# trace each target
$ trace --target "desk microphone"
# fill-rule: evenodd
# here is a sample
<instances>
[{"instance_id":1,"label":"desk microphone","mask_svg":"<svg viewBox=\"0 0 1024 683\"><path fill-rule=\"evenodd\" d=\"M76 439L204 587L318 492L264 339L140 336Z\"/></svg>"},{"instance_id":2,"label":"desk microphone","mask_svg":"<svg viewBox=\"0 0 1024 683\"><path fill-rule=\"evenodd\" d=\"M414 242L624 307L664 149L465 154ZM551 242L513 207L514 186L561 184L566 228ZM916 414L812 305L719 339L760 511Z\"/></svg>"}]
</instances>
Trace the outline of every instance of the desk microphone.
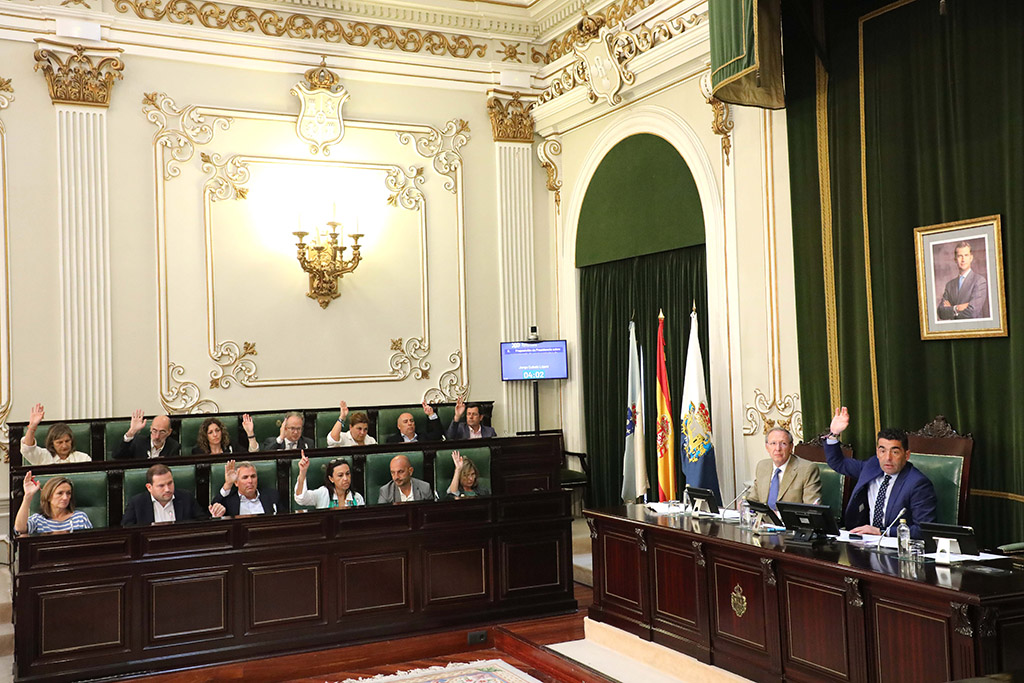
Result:
<instances>
[{"instance_id":1,"label":"desk microphone","mask_svg":"<svg viewBox=\"0 0 1024 683\"><path fill-rule=\"evenodd\" d=\"M895 516L893 520L882 532L876 545L876 550L880 547L881 541L886 535L887 533L897 521L901 519L907 509L904 506Z\"/></svg>"},{"instance_id":2,"label":"desk microphone","mask_svg":"<svg viewBox=\"0 0 1024 683\"><path fill-rule=\"evenodd\" d=\"M727 509L731 509L738 499L742 496L752 487L754 482L752 481L745 486L745 487L728 505L724 506Z\"/></svg>"}]
</instances>

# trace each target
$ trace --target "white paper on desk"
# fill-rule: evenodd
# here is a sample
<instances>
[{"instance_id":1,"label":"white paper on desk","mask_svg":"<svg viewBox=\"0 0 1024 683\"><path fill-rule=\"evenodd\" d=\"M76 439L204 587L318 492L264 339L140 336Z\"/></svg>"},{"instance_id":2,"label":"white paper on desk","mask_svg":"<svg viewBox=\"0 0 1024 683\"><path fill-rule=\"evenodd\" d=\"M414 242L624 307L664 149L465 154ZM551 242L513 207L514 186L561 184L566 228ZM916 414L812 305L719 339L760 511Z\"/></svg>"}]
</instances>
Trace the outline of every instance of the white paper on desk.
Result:
<instances>
[{"instance_id":1,"label":"white paper on desk","mask_svg":"<svg viewBox=\"0 0 1024 683\"><path fill-rule=\"evenodd\" d=\"M722 518L728 520L737 520L741 517L739 511L725 509L721 511Z\"/></svg>"},{"instance_id":2,"label":"white paper on desk","mask_svg":"<svg viewBox=\"0 0 1024 683\"><path fill-rule=\"evenodd\" d=\"M659 502L650 502L646 504L646 508L652 512L661 515L669 515L667 514L679 515L684 513L684 509L681 504L677 503Z\"/></svg>"},{"instance_id":3,"label":"white paper on desk","mask_svg":"<svg viewBox=\"0 0 1024 683\"><path fill-rule=\"evenodd\" d=\"M873 547L879 544L880 535L862 534L862 539L851 539L848 530L842 529L838 538L839 541L867 547ZM881 537L880 547L898 548L898 539L894 537Z\"/></svg>"},{"instance_id":4,"label":"white paper on desk","mask_svg":"<svg viewBox=\"0 0 1024 683\"><path fill-rule=\"evenodd\" d=\"M970 561L987 561L1005 558L1001 555L991 554L982 552L978 555L962 554L957 554L949 553L948 558L951 563ZM939 558L939 553L929 553L924 555L925 558L935 560ZM945 558L948 555L942 554Z\"/></svg>"}]
</instances>

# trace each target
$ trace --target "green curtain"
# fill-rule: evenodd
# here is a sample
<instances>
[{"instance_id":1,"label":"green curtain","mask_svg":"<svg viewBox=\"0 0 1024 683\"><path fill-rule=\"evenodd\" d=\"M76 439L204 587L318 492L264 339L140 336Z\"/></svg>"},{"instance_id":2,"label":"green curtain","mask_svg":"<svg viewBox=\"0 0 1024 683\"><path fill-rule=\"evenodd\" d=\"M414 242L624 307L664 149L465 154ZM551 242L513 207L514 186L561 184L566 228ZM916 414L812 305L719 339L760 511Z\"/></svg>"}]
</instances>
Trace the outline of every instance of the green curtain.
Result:
<instances>
[{"instance_id":1,"label":"green curtain","mask_svg":"<svg viewBox=\"0 0 1024 683\"><path fill-rule=\"evenodd\" d=\"M628 353L628 327L631 316L635 318L638 343L642 347L647 419L645 423L648 472L652 491L656 491L657 474L654 430L656 345L659 309L665 313L666 360L675 421L678 429L679 409L676 404L681 395L692 304L697 306L700 343L706 382L709 377L707 283L705 248L704 244L695 246L589 266L580 269L583 385L586 439L592 479L587 505L602 507L620 503L626 412Z\"/></svg>"},{"instance_id":2,"label":"green curtain","mask_svg":"<svg viewBox=\"0 0 1024 683\"><path fill-rule=\"evenodd\" d=\"M709 11L712 87L714 96L725 102L774 109L785 107L780 22L780 0L709 0Z\"/></svg>"},{"instance_id":3,"label":"green curtain","mask_svg":"<svg viewBox=\"0 0 1024 683\"><path fill-rule=\"evenodd\" d=\"M982 541L990 545L1024 538L1024 413L1018 407L1024 404L1024 317L1019 302L1024 295L1022 233L1024 214L1024 82L1024 4L986 0L946 3L944 14L934 2L919 0L905 4L876 2L823 3L817 46L809 28L815 23L804 3L786 4L784 14L795 260L802 273L797 301L805 430L809 435L827 427L829 414L824 326L823 271L829 267L835 273L841 396L854 418L853 442L859 457L871 457L874 444L872 371L875 367L880 424L915 429L941 413L960 431L973 433L976 441L971 476L971 515ZM919 324L913 228L1000 213L1001 217L1009 337L922 341ZM817 172L826 152L831 189L832 237L823 267L821 205ZM815 53L822 56L827 74L827 146L819 145L820 123L815 116L815 95L824 82L814 74Z\"/></svg>"}]
</instances>

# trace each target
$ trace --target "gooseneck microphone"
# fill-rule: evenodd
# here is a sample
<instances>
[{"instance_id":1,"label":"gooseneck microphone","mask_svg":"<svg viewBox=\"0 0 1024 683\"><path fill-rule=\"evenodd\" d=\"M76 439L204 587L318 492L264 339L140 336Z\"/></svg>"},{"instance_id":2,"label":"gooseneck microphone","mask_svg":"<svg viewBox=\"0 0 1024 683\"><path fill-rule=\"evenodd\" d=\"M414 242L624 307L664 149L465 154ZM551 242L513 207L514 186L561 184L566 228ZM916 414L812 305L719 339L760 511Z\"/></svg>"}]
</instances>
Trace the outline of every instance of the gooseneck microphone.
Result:
<instances>
[{"instance_id":1,"label":"gooseneck microphone","mask_svg":"<svg viewBox=\"0 0 1024 683\"><path fill-rule=\"evenodd\" d=\"M745 488L724 508L731 509L736 502L742 496L753 487L753 481L749 483L745 486Z\"/></svg>"},{"instance_id":2,"label":"gooseneck microphone","mask_svg":"<svg viewBox=\"0 0 1024 683\"><path fill-rule=\"evenodd\" d=\"M892 527L895 524L901 519L907 509L903 506L895 516L893 520L882 532L876 545L876 549L880 546L881 540L885 537L887 533Z\"/></svg>"}]
</instances>

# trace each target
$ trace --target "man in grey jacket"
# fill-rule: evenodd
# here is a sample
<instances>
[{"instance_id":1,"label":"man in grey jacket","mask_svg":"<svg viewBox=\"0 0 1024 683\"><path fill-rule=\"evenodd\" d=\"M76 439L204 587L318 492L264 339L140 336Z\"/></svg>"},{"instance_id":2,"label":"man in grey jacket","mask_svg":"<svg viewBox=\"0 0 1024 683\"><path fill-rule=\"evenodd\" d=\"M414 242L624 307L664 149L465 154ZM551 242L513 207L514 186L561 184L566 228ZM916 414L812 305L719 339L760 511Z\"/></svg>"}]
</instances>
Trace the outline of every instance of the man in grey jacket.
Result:
<instances>
[{"instance_id":1,"label":"man in grey jacket","mask_svg":"<svg viewBox=\"0 0 1024 683\"><path fill-rule=\"evenodd\" d=\"M414 469L406 455L396 455L390 462L390 469L392 481L380 487L378 499L378 504L389 504L414 501L433 500L434 496L430 485L425 481L413 478Z\"/></svg>"}]
</instances>

